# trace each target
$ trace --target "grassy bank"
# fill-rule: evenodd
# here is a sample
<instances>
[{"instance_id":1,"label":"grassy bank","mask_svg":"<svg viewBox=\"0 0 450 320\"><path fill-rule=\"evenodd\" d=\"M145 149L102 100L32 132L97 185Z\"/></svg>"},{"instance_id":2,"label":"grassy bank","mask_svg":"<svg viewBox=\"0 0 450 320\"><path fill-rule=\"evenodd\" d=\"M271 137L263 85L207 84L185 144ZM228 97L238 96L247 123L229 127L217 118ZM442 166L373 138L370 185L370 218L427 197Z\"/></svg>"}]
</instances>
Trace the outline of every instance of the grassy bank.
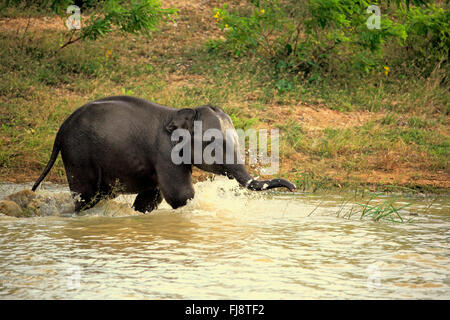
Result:
<instances>
[{"instance_id":1,"label":"grassy bank","mask_svg":"<svg viewBox=\"0 0 450 320\"><path fill-rule=\"evenodd\" d=\"M100 97L123 94L134 95L176 108L191 107L209 103L220 106L231 115L237 128L279 128L281 136L280 157L280 176L289 178L303 190L354 187L363 185L374 189L399 190L448 191L450 184L449 94L447 87L441 85L442 73L449 70L440 66L427 80L418 76L403 79L395 75L394 69L387 76L382 71L343 84L332 80L309 82L291 76L286 80L281 78L270 63L266 63L256 55L237 58L217 52L211 39L220 39L222 33L216 26L212 11L214 2L201 5L194 0L174 3L180 10L176 24L168 23L150 37L115 35L95 41L78 42L59 50L62 37L66 32L63 19L51 15L29 17L27 12L6 11L0 21L0 181L31 181L38 177L49 158L55 134L66 117L82 104ZM65 182L64 170L60 157L48 178L54 181Z\"/></svg>"}]
</instances>

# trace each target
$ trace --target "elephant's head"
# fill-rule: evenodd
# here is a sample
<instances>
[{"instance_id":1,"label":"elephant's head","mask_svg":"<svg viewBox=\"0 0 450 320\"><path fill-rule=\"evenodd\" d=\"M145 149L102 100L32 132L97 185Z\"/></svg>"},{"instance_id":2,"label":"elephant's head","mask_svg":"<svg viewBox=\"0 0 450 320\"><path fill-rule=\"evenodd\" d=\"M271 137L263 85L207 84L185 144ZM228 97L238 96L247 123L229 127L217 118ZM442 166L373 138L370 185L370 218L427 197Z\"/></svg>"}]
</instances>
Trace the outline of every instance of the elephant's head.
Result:
<instances>
[{"instance_id":1,"label":"elephant's head","mask_svg":"<svg viewBox=\"0 0 450 320\"><path fill-rule=\"evenodd\" d=\"M215 106L202 106L192 109L182 109L177 111L169 121L165 128L171 134L175 147L172 151L176 154L184 156L184 163L188 162L205 171L227 176L235 179L243 186L251 190L265 190L280 187L285 187L292 191L295 189L295 185L284 179L276 179L260 181L254 179L247 171L243 163L243 157L240 152L238 136L231 119L223 110ZM181 136L185 144L179 143Z\"/></svg>"}]
</instances>

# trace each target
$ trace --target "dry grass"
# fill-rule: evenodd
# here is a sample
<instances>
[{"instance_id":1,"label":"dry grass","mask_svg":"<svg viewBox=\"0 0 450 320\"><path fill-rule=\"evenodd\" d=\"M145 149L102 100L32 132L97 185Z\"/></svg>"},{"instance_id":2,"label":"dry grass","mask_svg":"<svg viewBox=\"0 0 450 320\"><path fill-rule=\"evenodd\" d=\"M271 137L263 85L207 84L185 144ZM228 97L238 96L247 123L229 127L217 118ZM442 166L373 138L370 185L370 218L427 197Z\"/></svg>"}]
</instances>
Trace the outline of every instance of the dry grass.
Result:
<instances>
[{"instance_id":1,"label":"dry grass","mask_svg":"<svg viewBox=\"0 0 450 320\"><path fill-rule=\"evenodd\" d=\"M221 34L212 16L212 8L219 4L213 1L169 1L165 4L180 8L177 24L168 23L161 28L161 32L149 38L140 36L116 35L94 42L76 43L61 50L57 49L60 38L65 32L61 18L32 18L25 36L28 20L24 18L0 18L0 46L6 51L0 56L2 79L0 90L0 180L18 182L35 180L48 160L54 137L59 126L70 113L83 104L99 97L122 94L131 94L179 108L196 106L208 103L219 105L232 115L237 127L280 128L282 136L280 173L306 188L335 187L358 184L375 185L398 185L425 189L450 188L448 104L448 93L439 86L439 69L430 80L399 84L394 80L382 86L365 85L346 91L339 88L316 88L300 84L291 92L281 94L274 85L267 65L259 64L257 56L240 60L208 52L206 44L211 38L219 38ZM48 179L65 182L64 170L60 158ZM204 179L206 174L198 172L194 175L199 179ZM111 49L111 56L105 55Z\"/></svg>"}]
</instances>

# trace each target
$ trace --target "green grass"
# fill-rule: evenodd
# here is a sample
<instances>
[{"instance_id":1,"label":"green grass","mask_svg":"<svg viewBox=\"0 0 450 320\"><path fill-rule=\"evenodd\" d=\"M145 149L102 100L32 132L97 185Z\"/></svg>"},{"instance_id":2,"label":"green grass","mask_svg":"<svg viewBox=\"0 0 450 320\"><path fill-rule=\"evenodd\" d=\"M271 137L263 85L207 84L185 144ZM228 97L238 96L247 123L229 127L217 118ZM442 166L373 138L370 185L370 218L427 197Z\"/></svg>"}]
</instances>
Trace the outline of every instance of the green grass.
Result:
<instances>
[{"instance_id":1,"label":"green grass","mask_svg":"<svg viewBox=\"0 0 450 320\"><path fill-rule=\"evenodd\" d=\"M289 166L280 174L294 180L302 190L314 190L355 186L368 182L351 177L353 173L375 170L390 172L397 168L414 168L416 176L449 174L449 96L446 85L439 85L438 79L386 77L382 72L352 79L351 74L344 83L325 75L314 81L305 81L299 75L279 72L274 64L255 55L235 58L212 48L208 38L195 37L206 27L198 22L202 13L180 12L180 21L190 25L190 29L174 29L172 25L163 26L160 33L149 37L116 35L96 41L80 42L59 50L61 32L56 30L34 31L25 36L12 30L0 31L0 75L0 173L4 180L21 172L30 180L38 175L49 158L54 137L61 123L77 108L87 102L105 96L120 94L134 95L178 108L193 107L206 104L219 105L229 114L237 128L279 128L281 136L280 154L282 162L288 160ZM302 104L318 109L329 109L346 114L370 112L375 116L359 126L345 127L322 126L313 130L296 117L296 107ZM51 177L58 179L64 175L60 157ZM415 183L412 179L408 187ZM280 115L281 105L284 113Z\"/></svg>"},{"instance_id":2,"label":"green grass","mask_svg":"<svg viewBox=\"0 0 450 320\"><path fill-rule=\"evenodd\" d=\"M344 196L336 213L336 217L351 220L370 220L374 222L407 223L413 222L413 218L405 216L410 212L406 211L413 205L413 201L404 202L400 205L398 205L399 199L399 195L390 195L387 199L385 194L381 193L368 192L365 190L359 190L355 187L353 194ZM322 201L307 215L312 216L321 205ZM433 202L432 200L430 204L424 211L425 212L429 209Z\"/></svg>"},{"instance_id":3,"label":"green grass","mask_svg":"<svg viewBox=\"0 0 450 320\"><path fill-rule=\"evenodd\" d=\"M374 194L362 203L354 202L350 200L343 200L341 206L335 216L349 219L356 218L360 220L364 220L369 219L375 222L385 221L393 223L408 223L414 220L413 219L404 217L405 209L411 206L411 202L400 206L398 206L394 203L398 200L395 198L385 199L383 200L379 198L380 194ZM359 195L355 192L355 200ZM364 199L364 196L360 197ZM350 209L348 207L350 203Z\"/></svg>"},{"instance_id":4,"label":"green grass","mask_svg":"<svg viewBox=\"0 0 450 320\"><path fill-rule=\"evenodd\" d=\"M344 213L340 211L337 213L337 217L341 217L346 219L350 219L355 216L361 220L369 218L375 222L384 221L388 221L394 223L398 223L411 222L413 219L407 219L401 216L400 210L405 208L407 205L397 208L393 205L391 201L386 202L381 204L376 205L362 204L353 205L349 210Z\"/></svg>"},{"instance_id":5,"label":"green grass","mask_svg":"<svg viewBox=\"0 0 450 320\"><path fill-rule=\"evenodd\" d=\"M282 124L275 125L279 128L283 138L281 147L285 150L290 150L294 152L298 152L307 151L306 147L307 148L310 141L305 135L305 131L302 127L298 122L292 120L288 120L288 121Z\"/></svg>"}]
</instances>

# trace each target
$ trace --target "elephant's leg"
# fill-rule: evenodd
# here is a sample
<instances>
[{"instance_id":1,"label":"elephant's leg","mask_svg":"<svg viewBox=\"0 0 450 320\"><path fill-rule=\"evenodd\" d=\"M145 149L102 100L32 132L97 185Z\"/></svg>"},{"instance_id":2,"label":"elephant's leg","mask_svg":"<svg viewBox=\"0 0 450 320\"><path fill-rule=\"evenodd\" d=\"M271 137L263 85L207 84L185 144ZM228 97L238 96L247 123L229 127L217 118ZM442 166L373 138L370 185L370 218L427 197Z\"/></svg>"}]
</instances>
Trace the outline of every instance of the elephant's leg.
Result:
<instances>
[{"instance_id":1,"label":"elephant's leg","mask_svg":"<svg viewBox=\"0 0 450 320\"><path fill-rule=\"evenodd\" d=\"M192 173L191 168L188 168L180 166L174 166L167 168L169 166L168 165L157 168L158 180L160 189L163 195L166 202L174 209L186 205L187 201L193 198L195 193L193 187L191 173Z\"/></svg>"},{"instance_id":2,"label":"elephant's leg","mask_svg":"<svg viewBox=\"0 0 450 320\"><path fill-rule=\"evenodd\" d=\"M153 188L144 191L138 194L134 202L133 207L135 210L143 213L148 212L155 210L162 201L162 196L160 191L159 188Z\"/></svg>"},{"instance_id":3,"label":"elephant's leg","mask_svg":"<svg viewBox=\"0 0 450 320\"><path fill-rule=\"evenodd\" d=\"M102 198L99 193L84 192L82 193L77 193L75 196L75 212L78 212L89 209L95 206Z\"/></svg>"},{"instance_id":4,"label":"elephant's leg","mask_svg":"<svg viewBox=\"0 0 450 320\"><path fill-rule=\"evenodd\" d=\"M91 208L97 204L104 196L104 192L100 190L99 185L99 177L93 171L88 169L84 170L83 174L77 174L77 172L71 168L66 168L67 177L68 179L69 187L74 197L75 201L75 212L79 212Z\"/></svg>"}]
</instances>

